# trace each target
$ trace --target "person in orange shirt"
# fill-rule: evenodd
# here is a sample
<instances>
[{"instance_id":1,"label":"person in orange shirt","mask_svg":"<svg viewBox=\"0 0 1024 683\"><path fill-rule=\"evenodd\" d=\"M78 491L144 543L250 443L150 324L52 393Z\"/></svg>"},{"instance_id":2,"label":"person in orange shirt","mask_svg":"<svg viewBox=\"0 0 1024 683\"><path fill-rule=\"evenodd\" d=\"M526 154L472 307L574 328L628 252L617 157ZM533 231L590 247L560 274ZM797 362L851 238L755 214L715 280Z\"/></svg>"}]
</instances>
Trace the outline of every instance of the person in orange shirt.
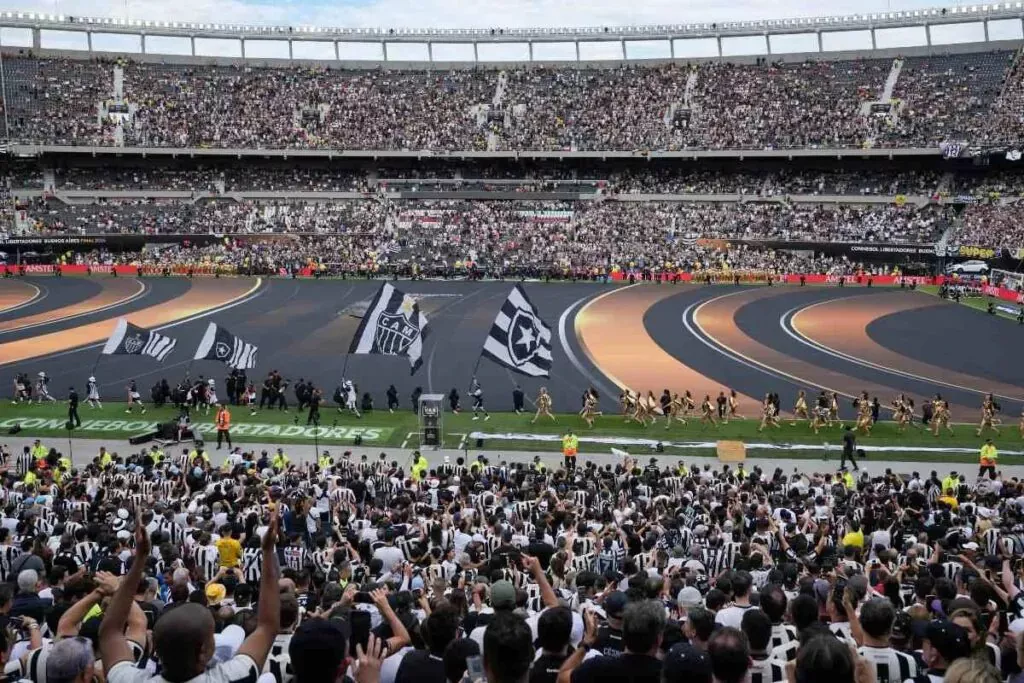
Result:
<instances>
[{"instance_id":1,"label":"person in orange shirt","mask_svg":"<svg viewBox=\"0 0 1024 683\"><path fill-rule=\"evenodd\" d=\"M231 416L229 411L225 405L218 403L215 420L215 424L217 432L217 450L221 449L223 441L226 438L229 449L233 448L230 433L230 428Z\"/></svg>"}]
</instances>

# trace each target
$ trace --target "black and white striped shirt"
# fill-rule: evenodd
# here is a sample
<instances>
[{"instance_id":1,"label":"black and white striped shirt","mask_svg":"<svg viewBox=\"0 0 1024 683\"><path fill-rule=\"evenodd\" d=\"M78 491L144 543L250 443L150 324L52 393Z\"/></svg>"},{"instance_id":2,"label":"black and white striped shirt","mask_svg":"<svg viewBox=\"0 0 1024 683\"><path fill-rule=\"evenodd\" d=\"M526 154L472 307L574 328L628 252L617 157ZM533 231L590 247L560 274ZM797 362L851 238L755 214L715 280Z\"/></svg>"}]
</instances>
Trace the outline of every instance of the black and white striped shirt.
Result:
<instances>
[{"instance_id":1,"label":"black and white striped shirt","mask_svg":"<svg viewBox=\"0 0 1024 683\"><path fill-rule=\"evenodd\" d=\"M785 672L785 664L779 661L768 658L761 659L753 658L748 672L750 683L782 683L787 680Z\"/></svg>"},{"instance_id":2,"label":"black and white striped shirt","mask_svg":"<svg viewBox=\"0 0 1024 683\"><path fill-rule=\"evenodd\" d=\"M918 675L918 669L916 661L912 655L899 652L889 647L882 648L867 646L863 646L858 649L858 654L875 667L877 683L900 683Z\"/></svg>"},{"instance_id":3,"label":"black and white striped shirt","mask_svg":"<svg viewBox=\"0 0 1024 683\"><path fill-rule=\"evenodd\" d=\"M246 583L255 584L260 581L262 573L262 550L259 548L251 548L247 547L243 549L242 561L243 563L243 572Z\"/></svg>"}]
</instances>

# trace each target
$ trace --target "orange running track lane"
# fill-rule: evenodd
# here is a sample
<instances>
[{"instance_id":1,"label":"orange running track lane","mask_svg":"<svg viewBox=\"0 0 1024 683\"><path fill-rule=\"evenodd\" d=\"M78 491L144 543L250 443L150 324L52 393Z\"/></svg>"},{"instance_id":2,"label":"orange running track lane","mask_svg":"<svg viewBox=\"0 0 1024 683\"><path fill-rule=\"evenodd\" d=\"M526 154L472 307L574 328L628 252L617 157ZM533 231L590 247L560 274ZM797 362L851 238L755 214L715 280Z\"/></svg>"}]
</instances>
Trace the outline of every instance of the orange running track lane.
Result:
<instances>
[{"instance_id":1,"label":"orange running track lane","mask_svg":"<svg viewBox=\"0 0 1024 683\"><path fill-rule=\"evenodd\" d=\"M665 387L680 394L689 389L698 405L706 394L713 397L728 387L700 373L665 351L652 339L643 322L647 310L656 303L681 292L674 288L634 285L605 293L588 302L575 316L575 328L577 339L591 363L619 387L647 393L652 390L657 398ZM738 394L738 400L747 405L756 405L760 402L748 396Z\"/></svg>"},{"instance_id":2,"label":"orange running track lane","mask_svg":"<svg viewBox=\"0 0 1024 683\"><path fill-rule=\"evenodd\" d=\"M98 281L102 289L93 296L81 301L59 308L0 322L0 332L9 332L31 328L103 311L128 303L145 295L147 288L142 281L132 278L106 278Z\"/></svg>"},{"instance_id":3,"label":"orange running track lane","mask_svg":"<svg viewBox=\"0 0 1024 683\"><path fill-rule=\"evenodd\" d=\"M42 295L41 289L37 286L31 283L20 280L10 279L2 279L0 282L0 313L21 307L33 301Z\"/></svg>"},{"instance_id":4,"label":"orange running track lane","mask_svg":"<svg viewBox=\"0 0 1024 683\"><path fill-rule=\"evenodd\" d=\"M249 279L204 279L193 280L190 289L179 297L124 315L131 323L148 328L157 327L188 318L234 302L256 291L262 282L259 278L254 282ZM26 339L0 344L0 365L8 364L70 350L104 341L108 338L118 316L103 320Z\"/></svg>"},{"instance_id":5,"label":"orange running track lane","mask_svg":"<svg viewBox=\"0 0 1024 683\"><path fill-rule=\"evenodd\" d=\"M739 310L748 304L787 292L786 288L758 288L720 296L710 300L696 308L693 314L693 320L709 339L724 349L752 363L772 370L781 375L789 377L792 382L808 390L819 387L835 391L841 396L852 398L866 390L870 396L877 396L885 406L900 390L900 378L893 376L891 385L883 385L814 364L765 345L750 336L737 325L735 317ZM954 414L961 414L965 406L953 405ZM802 345L794 339L794 348L803 349Z\"/></svg>"},{"instance_id":6,"label":"orange running track lane","mask_svg":"<svg viewBox=\"0 0 1024 683\"><path fill-rule=\"evenodd\" d=\"M849 356L854 361L922 379L981 394L991 392L1006 398L1019 399L1024 388L959 372L919 361L909 356L898 353L879 344L867 334L867 325L881 317L911 310L946 305L940 300L929 301L920 293L892 292L881 294L848 297L816 303L799 310L791 317L791 325L794 332L810 341L838 354Z\"/></svg>"}]
</instances>

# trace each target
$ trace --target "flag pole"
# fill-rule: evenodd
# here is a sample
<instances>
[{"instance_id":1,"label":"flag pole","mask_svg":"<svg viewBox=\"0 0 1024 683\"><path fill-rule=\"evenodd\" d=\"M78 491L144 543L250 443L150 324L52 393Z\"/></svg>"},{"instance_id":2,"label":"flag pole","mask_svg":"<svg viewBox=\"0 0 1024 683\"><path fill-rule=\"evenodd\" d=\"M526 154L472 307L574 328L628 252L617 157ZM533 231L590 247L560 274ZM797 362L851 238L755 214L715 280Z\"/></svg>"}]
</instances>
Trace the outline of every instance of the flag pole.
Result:
<instances>
[{"instance_id":1,"label":"flag pole","mask_svg":"<svg viewBox=\"0 0 1024 683\"><path fill-rule=\"evenodd\" d=\"M91 371L89 376L95 376L98 366L104 354L103 354L102 349L98 354Z\"/></svg>"},{"instance_id":2,"label":"flag pole","mask_svg":"<svg viewBox=\"0 0 1024 683\"><path fill-rule=\"evenodd\" d=\"M346 352L341 375L343 382L346 378L347 368L351 354L347 353Z\"/></svg>"}]
</instances>

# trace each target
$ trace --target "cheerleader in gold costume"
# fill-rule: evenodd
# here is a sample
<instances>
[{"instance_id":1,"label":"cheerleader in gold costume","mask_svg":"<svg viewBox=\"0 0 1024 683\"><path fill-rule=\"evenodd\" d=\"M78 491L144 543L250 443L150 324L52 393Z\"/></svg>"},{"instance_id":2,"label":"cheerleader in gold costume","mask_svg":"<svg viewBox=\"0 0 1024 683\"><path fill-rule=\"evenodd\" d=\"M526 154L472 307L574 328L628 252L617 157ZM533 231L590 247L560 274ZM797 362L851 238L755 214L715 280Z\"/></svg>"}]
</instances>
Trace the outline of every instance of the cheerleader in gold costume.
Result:
<instances>
[{"instance_id":1,"label":"cheerleader in gold costume","mask_svg":"<svg viewBox=\"0 0 1024 683\"><path fill-rule=\"evenodd\" d=\"M727 424L729 419L743 419L741 415L738 414L738 398L735 390L730 390L730 394L728 398L728 409L726 419L723 421Z\"/></svg>"},{"instance_id":2,"label":"cheerleader in gold costume","mask_svg":"<svg viewBox=\"0 0 1024 683\"><path fill-rule=\"evenodd\" d=\"M546 387L541 387L535 403L537 409L534 417L531 421L531 424L535 423L540 417L545 416L550 417L553 421L557 421L551 411L552 405L552 400Z\"/></svg>"},{"instance_id":3,"label":"cheerleader in gold costume","mask_svg":"<svg viewBox=\"0 0 1024 683\"><path fill-rule=\"evenodd\" d=\"M781 428L777 418L777 412L771 394L766 394L762 406L762 417L761 422L757 431L762 432L766 426L773 426L776 428Z\"/></svg>"},{"instance_id":4,"label":"cheerleader in gold costume","mask_svg":"<svg viewBox=\"0 0 1024 683\"><path fill-rule=\"evenodd\" d=\"M794 407L793 416L793 421L789 424L795 427L797 423L797 419L809 420L810 418L806 397L805 390L800 390Z\"/></svg>"},{"instance_id":5,"label":"cheerleader in gold costume","mask_svg":"<svg viewBox=\"0 0 1024 683\"><path fill-rule=\"evenodd\" d=\"M900 394L891 402L891 408L893 411L893 419L896 423L898 432L903 433L910 421L911 413L905 399L904 395Z\"/></svg>"},{"instance_id":6,"label":"cheerleader in gold costume","mask_svg":"<svg viewBox=\"0 0 1024 683\"><path fill-rule=\"evenodd\" d=\"M630 421L630 418L635 411L634 401L630 391L627 387L619 396L619 405L621 414L626 417L626 422Z\"/></svg>"},{"instance_id":7,"label":"cheerleader in gold costume","mask_svg":"<svg viewBox=\"0 0 1024 683\"><path fill-rule=\"evenodd\" d=\"M631 411L627 416L626 422L635 421L647 427L650 412L644 396L639 391L636 395L629 394L629 404Z\"/></svg>"},{"instance_id":8,"label":"cheerleader in gold costume","mask_svg":"<svg viewBox=\"0 0 1024 683\"><path fill-rule=\"evenodd\" d=\"M598 410L599 398L596 389L590 387L584 395L584 405L580 413L581 418L586 421L589 427L593 427L594 418L603 414Z\"/></svg>"},{"instance_id":9,"label":"cheerleader in gold costume","mask_svg":"<svg viewBox=\"0 0 1024 683\"><path fill-rule=\"evenodd\" d=\"M839 425L839 404L837 395L834 391L829 393L829 401L828 424L830 426L834 423Z\"/></svg>"},{"instance_id":10,"label":"cheerleader in gold costume","mask_svg":"<svg viewBox=\"0 0 1024 683\"><path fill-rule=\"evenodd\" d=\"M714 406L709 395L706 394L705 398L702 402L701 407L702 416L701 419L701 423L704 427L708 424L718 427L714 415Z\"/></svg>"},{"instance_id":11,"label":"cheerleader in gold costume","mask_svg":"<svg viewBox=\"0 0 1024 683\"><path fill-rule=\"evenodd\" d=\"M953 430L949 425L951 417L948 402L942 399L941 395L937 394L933 402L932 433L937 437L942 426L952 435L954 434Z\"/></svg>"},{"instance_id":12,"label":"cheerleader in gold costume","mask_svg":"<svg viewBox=\"0 0 1024 683\"><path fill-rule=\"evenodd\" d=\"M682 413L684 404L683 399L679 396L678 392L673 394L665 412L666 425L665 430L669 429L673 420L674 419L684 425L688 422L682 417Z\"/></svg>"},{"instance_id":13,"label":"cheerleader in gold costume","mask_svg":"<svg viewBox=\"0 0 1024 683\"><path fill-rule=\"evenodd\" d=\"M872 419L871 402L867 392L862 392L861 398L855 399L855 406L857 410L857 419L855 431L861 432L866 435L870 435L872 424Z\"/></svg>"},{"instance_id":14,"label":"cheerleader in gold costume","mask_svg":"<svg viewBox=\"0 0 1024 683\"><path fill-rule=\"evenodd\" d=\"M996 414L997 410L997 406L991 393L984 398L981 408L981 418L977 432L977 436L981 436L985 429L988 428L995 432L997 436L1000 435L1000 431L996 425L997 421Z\"/></svg>"}]
</instances>

